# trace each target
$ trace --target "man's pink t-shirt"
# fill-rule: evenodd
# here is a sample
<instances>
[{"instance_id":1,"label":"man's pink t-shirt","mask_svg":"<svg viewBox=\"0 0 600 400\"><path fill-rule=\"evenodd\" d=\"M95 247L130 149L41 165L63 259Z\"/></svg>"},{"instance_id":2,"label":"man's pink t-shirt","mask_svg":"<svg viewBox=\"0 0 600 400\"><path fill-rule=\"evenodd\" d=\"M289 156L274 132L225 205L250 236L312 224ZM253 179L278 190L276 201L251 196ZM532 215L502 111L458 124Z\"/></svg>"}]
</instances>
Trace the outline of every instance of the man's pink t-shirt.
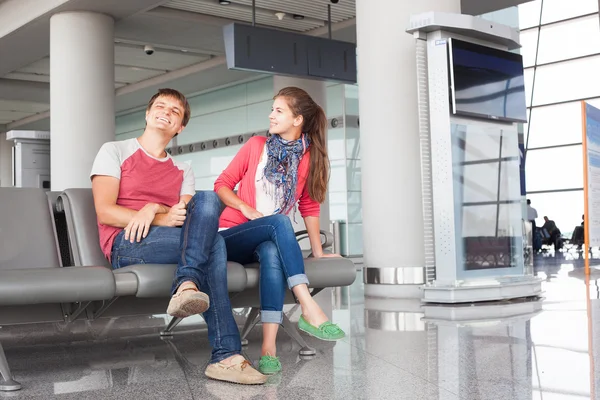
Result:
<instances>
[{"instance_id":1,"label":"man's pink t-shirt","mask_svg":"<svg viewBox=\"0 0 600 400\"><path fill-rule=\"evenodd\" d=\"M90 176L101 175L116 177L120 182L117 205L138 211L148 203L159 203L169 208L178 203L181 195L195 195L195 181L192 169L188 164L176 161L169 155L163 158L156 158L147 153L141 146L136 138L127 140L104 143L95 159ZM100 245L105 256L110 261L113 242L116 236L123 228L105 225L98 223Z\"/></svg>"}]
</instances>

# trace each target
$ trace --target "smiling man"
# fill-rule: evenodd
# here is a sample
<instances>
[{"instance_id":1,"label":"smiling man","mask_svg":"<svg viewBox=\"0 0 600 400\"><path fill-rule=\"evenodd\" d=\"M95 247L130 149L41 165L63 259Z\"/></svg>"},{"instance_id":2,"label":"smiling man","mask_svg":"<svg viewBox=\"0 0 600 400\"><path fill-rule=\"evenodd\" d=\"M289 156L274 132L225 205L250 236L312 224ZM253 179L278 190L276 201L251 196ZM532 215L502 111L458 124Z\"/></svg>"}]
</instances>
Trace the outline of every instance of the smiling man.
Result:
<instances>
[{"instance_id":1,"label":"smiling man","mask_svg":"<svg viewBox=\"0 0 600 400\"><path fill-rule=\"evenodd\" d=\"M241 343L238 329L231 310L227 286L226 250L223 239L218 233L218 222L222 205L213 191L195 193L195 177L190 166L173 159L165 150L169 142L185 128L190 118L190 107L184 95L174 89L160 89L149 101L146 111L146 128L140 137L127 140L105 143L97 154L91 171L92 187L102 251L115 270L134 264L178 264L172 287L172 294L167 313L180 318L202 313L208 327L208 334L212 349L211 361L204 373L210 378L244 384L262 384L267 378L250 366L241 354Z\"/></svg>"}]
</instances>

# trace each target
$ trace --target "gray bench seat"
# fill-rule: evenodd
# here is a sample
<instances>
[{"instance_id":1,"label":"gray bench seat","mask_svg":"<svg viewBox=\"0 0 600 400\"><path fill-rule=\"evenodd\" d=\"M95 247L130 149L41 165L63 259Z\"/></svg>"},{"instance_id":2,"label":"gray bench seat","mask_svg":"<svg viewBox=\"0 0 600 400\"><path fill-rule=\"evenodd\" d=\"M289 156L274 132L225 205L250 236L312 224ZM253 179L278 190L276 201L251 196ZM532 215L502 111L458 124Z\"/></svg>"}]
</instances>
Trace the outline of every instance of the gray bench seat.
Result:
<instances>
[{"instance_id":1,"label":"gray bench seat","mask_svg":"<svg viewBox=\"0 0 600 400\"><path fill-rule=\"evenodd\" d=\"M13 305L22 305L77 302L107 300L112 299L115 295L115 279L111 271L104 267L92 267L36 268L9 270L0 270L0 306Z\"/></svg>"},{"instance_id":2,"label":"gray bench seat","mask_svg":"<svg viewBox=\"0 0 600 400\"><path fill-rule=\"evenodd\" d=\"M310 283L310 288L318 289L331 287L344 286L349 286L355 281L356 275L356 269L352 261L344 258L324 258L320 259L312 258L306 258L304 262L306 274ZM253 263L244 265L248 281L245 289L258 288L259 284L259 263Z\"/></svg>"},{"instance_id":3,"label":"gray bench seat","mask_svg":"<svg viewBox=\"0 0 600 400\"><path fill-rule=\"evenodd\" d=\"M146 298L169 297L171 294L172 283L178 265L164 264L138 264L118 269L113 271L116 280L117 294L119 296L131 295L140 298ZM244 267L238 263L228 262L227 269L228 288L229 292L239 292L245 289L247 284L247 276ZM136 278L132 285L131 276Z\"/></svg>"}]
</instances>

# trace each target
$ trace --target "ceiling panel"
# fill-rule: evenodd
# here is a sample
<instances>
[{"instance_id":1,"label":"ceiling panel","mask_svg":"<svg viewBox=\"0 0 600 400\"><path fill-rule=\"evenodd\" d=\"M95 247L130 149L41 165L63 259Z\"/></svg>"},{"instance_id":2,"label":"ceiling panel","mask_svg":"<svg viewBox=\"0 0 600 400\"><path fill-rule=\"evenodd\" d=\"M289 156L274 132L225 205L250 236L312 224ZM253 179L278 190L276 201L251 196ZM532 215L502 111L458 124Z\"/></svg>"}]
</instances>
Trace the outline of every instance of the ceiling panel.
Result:
<instances>
[{"instance_id":1,"label":"ceiling panel","mask_svg":"<svg viewBox=\"0 0 600 400\"><path fill-rule=\"evenodd\" d=\"M50 61L49 57L45 57L45 58L23 67L18 70L20 72L36 74L49 75L50 67Z\"/></svg>"},{"instance_id":2,"label":"ceiling panel","mask_svg":"<svg viewBox=\"0 0 600 400\"><path fill-rule=\"evenodd\" d=\"M154 69L165 71L170 71L182 68L203 61L208 60L209 56L190 53L179 52L171 50L166 50L155 46L155 52L151 55L147 55L143 50L143 45L138 46L123 44L117 44L115 47L115 64L117 65L138 67Z\"/></svg>"},{"instance_id":3,"label":"ceiling panel","mask_svg":"<svg viewBox=\"0 0 600 400\"><path fill-rule=\"evenodd\" d=\"M166 71L145 69L137 67L133 67L115 66L115 81L123 83L133 83L141 81L155 76L162 75Z\"/></svg>"},{"instance_id":4,"label":"ceiling panel","mask_svg":"<svg viewBox=\"0 0 600 400\"><path fill-rule=\"evenodd\" d=\"M22 101L0 99L0 110L5 111L13 111L31 113L36 113L46 111L50 108L48 104Z\"/></svg>"},{"instance_id":5,"label":"ceiling panel","mask_svg":"<svg viewBox=\"0 0 600 400\"><path fill-rule=\"evenodd\" d=\"M36 113L31 113L15 111L6 111L0 110L0 123L4 123L11 122L30 116Z\"/></svg>"},{"instance_id":6,"label":"ceiling panel","mask_svg":"<svg viewBox=\"0 0 600 400\"><path fill-rule=\"evenodd\" d=\"M21 72L17 71L18 72L13 72L5 75L4 78L20 80L29 81L41 82L50 83L50 75Z\"/></svg>"},{"instance_id":7,"label":"ceiling panel","mask_svg":"<svg viewBox=\"0 0 600 400\"><path fill-rule=\"evenodd\" d=\"M218 25L202 23L192 20L186 20L175 18L169 18L151 13L142 13L117 23L115 27L115 38L141 43L149 43L158 46L162 45L169 46L174 46L196 52L216 55L220 55L224 53L222 26Z\"/></svg>"},{"instance_id":8,"label":"ceiling panel","mask_svg":"<svg viewBox=\"0 0 600 400\"><path fill-rule=\"evenodd\" d=\"M256 24L265 25L299 31L305 31L324 26L327 20L327 6L330 0L307 0L294 2L287 0L256 0ZM252 0L235 0L229 5L221 5L215 0L173 0L163 6L170 8L191 12L250 22L252 18ZM332 4L332 22L339 22L355 17L355 1L346 1L336 4ZM283 12L287 15L281 21L275 16L275 12ZM302 20L295 20L291 17L295 14L301 15L306 18Z\"/></svg>"},{"instance_id":9,"label":"ceiling panel","mask_svg":"<svg viewBox=\"0 0 600 400\"><path fill-rule=\"evenodd\" d=\"M226 6L222 6L216 2L197 1L186 0L182 1L173 1L167 4L166 7L196 13L216 16L236 20L250 22L252 21L252 14L251 9L246 7ZM290 15L280 21L272 12L266 12L261 10L256 12L256 24L265 25L281 28L300 31L305 31L319 27L325 24L321 21L293 20Z\"/></svg>"},{"instance_id":10,"label":"ceiling panel","mask_svg":"<svg viewBox=\"0 0 600 400\"><path fill-rule=\"evenodd\" d=\"M282 11L291 15L297 14L316 19L327 20L327 4L331 5L332 22L340 22L355 17L356 9L355 0L342 0L337 4L330 4L330 0L303 0L299 1L281 0L256 0L256 7L277 11ZM251 8L252 4L252 0L234 0L236 4L242 4ZM184 0L187 1L199 1L197 0Z\"/></svg>"}]
</instances>

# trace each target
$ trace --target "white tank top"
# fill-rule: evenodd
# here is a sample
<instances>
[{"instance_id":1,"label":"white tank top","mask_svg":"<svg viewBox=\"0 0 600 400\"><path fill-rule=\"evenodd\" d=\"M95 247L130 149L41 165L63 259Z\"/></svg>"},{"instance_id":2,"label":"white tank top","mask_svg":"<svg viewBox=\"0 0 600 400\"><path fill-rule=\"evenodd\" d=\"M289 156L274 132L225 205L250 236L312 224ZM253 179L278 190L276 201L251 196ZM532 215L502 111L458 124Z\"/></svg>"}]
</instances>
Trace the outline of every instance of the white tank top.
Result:
<instances>
[{"instance_id":1,"label":"white tank top","mask_svg":"<svg viewBox=\"0 0 600 400\"><path fill-rule=\"evenodd\" d=\"M266 180L263 180L264 172L268 157L267 156L267 148L265 144L256 172L255 180L256 198L256 210L260 212L265 216L272 215L279 206L275 204L274 197L274 192L275 188L274 184Z\"/></svg>"}]
</instances>

